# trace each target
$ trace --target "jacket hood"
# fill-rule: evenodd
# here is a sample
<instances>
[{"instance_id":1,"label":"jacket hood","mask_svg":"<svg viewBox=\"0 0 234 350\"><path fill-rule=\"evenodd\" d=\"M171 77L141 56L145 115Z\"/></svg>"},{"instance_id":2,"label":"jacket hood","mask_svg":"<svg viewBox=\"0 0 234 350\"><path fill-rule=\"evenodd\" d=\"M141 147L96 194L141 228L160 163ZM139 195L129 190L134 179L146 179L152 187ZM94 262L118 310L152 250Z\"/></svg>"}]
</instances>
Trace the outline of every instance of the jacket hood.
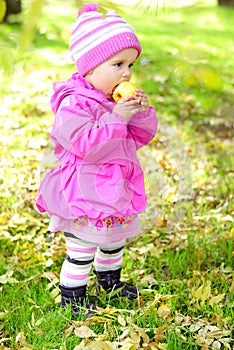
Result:
<instances>
[{"instance_id":1,"label":"jacket hood","mask_svg":"<svg viewBox=\"0 0 234 350\"><path fill-rule=\"evenodd\" d=\"M56 113L61 103L66 96L74 95L84 97L93 100L97 103L106 103L108 102L105 95L102 91L97 90L89 84L85 78L78 73L74 73L71 78L64 82L63 81L54 83L54 92L51 98L51 107L54 113Z\"/></svg>"}]
</instances>

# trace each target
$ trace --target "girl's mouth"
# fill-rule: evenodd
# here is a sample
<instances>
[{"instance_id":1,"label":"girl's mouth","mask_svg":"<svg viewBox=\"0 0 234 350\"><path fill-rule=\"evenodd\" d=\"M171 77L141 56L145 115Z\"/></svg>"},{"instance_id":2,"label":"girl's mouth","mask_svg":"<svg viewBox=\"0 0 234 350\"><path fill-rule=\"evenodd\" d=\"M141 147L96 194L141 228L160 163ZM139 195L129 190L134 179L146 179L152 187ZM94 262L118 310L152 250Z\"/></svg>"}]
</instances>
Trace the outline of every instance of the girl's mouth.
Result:
<instances>
[{"instance_id":1,"label":"girl's mouth","mask_svg":"<svg viewBox=\"0 0 234 350\"><path fill-rule=\"evenodd\" d=\"M113 94L115 90L120 83L117 84L117 86L116 84L112 90L112 94Z\"/></svg>"}]
</instances>

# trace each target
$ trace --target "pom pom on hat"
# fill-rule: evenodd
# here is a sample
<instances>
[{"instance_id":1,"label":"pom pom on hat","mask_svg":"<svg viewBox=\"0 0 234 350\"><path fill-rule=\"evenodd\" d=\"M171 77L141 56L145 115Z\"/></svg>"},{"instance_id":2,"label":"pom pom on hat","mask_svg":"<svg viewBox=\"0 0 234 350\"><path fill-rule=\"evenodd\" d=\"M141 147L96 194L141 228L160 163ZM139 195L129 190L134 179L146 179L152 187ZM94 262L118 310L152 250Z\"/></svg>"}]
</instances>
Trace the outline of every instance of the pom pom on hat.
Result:
<instances>
[{"instance_id":1,"label":"pom pom on hat","mask_svg":"<svg viewBox=\"0 0 234 350\"><path fill-rule=\"evenodd\" d=\"M83 5L80 9L79 9L77 17L83 13L85 12L98 11L99 6L96 4L91 3Z\"/></svg>"},{"instance_id":2,"label":"pom pom on hat","mask_svg":"<svg viewBox=\"0 0 234 350\"><path fill-rule=\"evenodd\" d=\"M76 21L74 24L70 40L70 49L71 55L76 64L79 73L84 76L93 69L109 59L118 52L128 48L135 48L138 52L138 57L141 52L141 46L137 38L131 25L130 25L114 11L109 11L104 15L98 11L98 4L87 4L79 9Z\"/></svg>"}]
</instances>

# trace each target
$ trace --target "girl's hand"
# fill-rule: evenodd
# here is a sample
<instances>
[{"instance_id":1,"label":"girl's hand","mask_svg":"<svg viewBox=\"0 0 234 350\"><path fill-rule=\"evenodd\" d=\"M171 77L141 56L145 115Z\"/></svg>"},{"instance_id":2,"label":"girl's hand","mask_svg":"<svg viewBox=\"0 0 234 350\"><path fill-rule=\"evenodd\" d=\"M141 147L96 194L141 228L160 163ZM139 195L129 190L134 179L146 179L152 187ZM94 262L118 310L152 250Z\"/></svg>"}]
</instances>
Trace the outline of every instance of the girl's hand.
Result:
<instances>
[{"instance_id":1,"label":"girl's hand","mask_svg":"<svg viewBox=\"0 0 234 350\"><path fill-rule=\"evenodd\" d=\"M138 101L138 102L142 107L141 111L147 111L149 107L149 103L148 98L144 91L141 89L137 87L133 97L134 97L134 99Z\"/></svg>"},{"instance_id":2,"label":"girl's hand","mask_svg":"<svg viewBox=\"0 0 234 350\"><path fill-rule=\"evenodd\" d=\"M148 110L149 105L147 96L146 95L142 89L137 88L133 96L128 96L124 98L120 99L113 109L113 111L123 117L126 121L127 122L131 119L133 115L139 112L143 112Z\"/></svg>"}]
</instances>

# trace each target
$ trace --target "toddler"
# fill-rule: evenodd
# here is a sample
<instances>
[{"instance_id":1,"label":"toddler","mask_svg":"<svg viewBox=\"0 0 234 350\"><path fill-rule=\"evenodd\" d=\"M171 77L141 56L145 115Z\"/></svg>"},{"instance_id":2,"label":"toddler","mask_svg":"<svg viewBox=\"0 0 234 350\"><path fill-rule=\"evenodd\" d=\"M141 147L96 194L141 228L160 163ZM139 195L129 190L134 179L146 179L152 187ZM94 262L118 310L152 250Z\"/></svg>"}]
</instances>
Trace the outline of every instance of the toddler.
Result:
<instances>
[{"instance_id":1,"label":"toddler","mask_svg":"<svg viewBox=\"0 0 234 350\"><path fill-rule=\"evenodd\" d=\"M76 72L65 82L55 82L51 104L55 117L51 135L54 145L54 151L59 163L45 175L39 189L36 205L40 212L47 212L50 217L49 230L53 232L64 231L67 253L60 273L61 307L70 306L75 314L85 307L88 313L94 306L89 304L86 295L88 278L93 262L97 279L97 291L102 287L108 293L115 291L116 295L135 299L138 295L137 288L123 283L120 278L124 246L127 238L138 235L141 229L138 214L146 209L146 200L143 172L135 152L148 143L155 135L157 127L157 120L154 109L149 105L147 96L142 89L137 88L133 96L127 96L116 103L112 96L114 90L120 83L131 79L133 65L141 53L141 46L132 27L115 12L99 13L97 4L86 4L79 10L70 39L70 51L77 68Z\"/></svg>"}]
</instances>

